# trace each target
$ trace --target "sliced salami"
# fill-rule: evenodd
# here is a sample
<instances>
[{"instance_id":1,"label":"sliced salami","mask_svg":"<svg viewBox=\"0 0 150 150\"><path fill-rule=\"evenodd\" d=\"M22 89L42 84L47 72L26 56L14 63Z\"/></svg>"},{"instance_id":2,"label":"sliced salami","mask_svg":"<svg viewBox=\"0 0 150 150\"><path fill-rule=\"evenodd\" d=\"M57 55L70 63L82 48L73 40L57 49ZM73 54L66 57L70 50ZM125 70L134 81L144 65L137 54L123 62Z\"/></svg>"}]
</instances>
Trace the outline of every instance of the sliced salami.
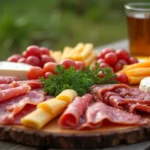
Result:
<instances>
[{"instance_id":1,"label":"sliced salami","mask_svg":"<svg viewBox=\"0 0 150 150\"><path fill-rule=\"evenodd\" d=\"M16 76L0 76L0 84L6 83L7 84L11 83L11 82L20 80L20 78Z\"/></svg>"},{"instance_id":2,"label":"sliced salami","mask_svg":"<svg viewBox=\"0 0 150 150\"><path fill-rule=\"evenodd\" d=\"M94 97L90 94L86 94L81 97L76 97L73 102L72 102L61 116L59 120L60 127L61 125L64 128L73 128L77 126L80 120L80 118L83 114L84 112L91 102L93 98Z\"/></svg>"},{"instance_id":3,"label":"sliced salami","mask_svg":"<svg viewBox=\"0 0 150 150\"><path fill-rule=\"evenodd\" d=\"M91 129L99 127L105 122L108 121L112 123L126 125L143 125L148 123L148 120L146 119L141 118L141 116L131 113L125 111L112 107L109 106L101 102L97 102L88 107L88 108L85 114L85 122L80 124L80 127L79 125L78 129L82 129L91 128Z\"/></svg>"}]
</instances>

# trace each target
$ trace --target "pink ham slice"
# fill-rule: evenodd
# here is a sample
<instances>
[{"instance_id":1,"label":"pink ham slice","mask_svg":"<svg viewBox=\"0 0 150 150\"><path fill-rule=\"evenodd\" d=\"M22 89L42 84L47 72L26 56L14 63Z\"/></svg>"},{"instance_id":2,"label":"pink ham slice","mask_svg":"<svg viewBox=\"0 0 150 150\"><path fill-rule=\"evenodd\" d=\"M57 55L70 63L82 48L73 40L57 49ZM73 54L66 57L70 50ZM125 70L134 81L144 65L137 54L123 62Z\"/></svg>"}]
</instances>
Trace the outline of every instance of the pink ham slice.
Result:
<instances>
[{"instance_id":1,"label":"pink ham slice","mask_svg":"<svg viewBox=\"0 0 150 150\"><path fill-rule=\"evenodd\" d=\"M10 99L20 95L28 93L31 89L32 88L28 85L24 84L24 85L19 86L7 89L3 90L0 91L0 102L2 102Z\"/></svg>"},{"instance_id":2,"label":"pink ham slice","mask_svg":"<svg viewBox=\"0 0 150 150\"><path fill-rule=\"evenodd\" d=\"M0 84L6 83L7 84L11 83L11 82L20 80L19 77L15 76L0 76Z\"/></svg>"},{"instance_id":3,"label":"pink ham slice","mask_svg":"<svg viewBox=\"0 0 150 150\"><path fill-rule=\"evenodd\" d=\"M59 120L59 124L64 128L73 128L77 126L80 120L80 118L83 114L84 112L91 102L93 98L94 97L90 94L86 94L81 97L76 97L73 102L72 102L61 116Z\"/></svg>"},{"instance_id":4,"label":"pink ham slice","mask_svg":"<svg viewBox=\"0 0 150 150\"><path fill-rule=\"evenodd\" d=\"M88 107L88 108L85 114L85 122L80 124L78 128L79 129L84 129L91 128L91 129L100 127L104 122L104 121L108 121L112 123L126 125L143 125L148 123L148 120L146 119L141 118L141 116L130 113L127 112L113 107L111 107L101 102L97 102Z\"/></svg>"},{"instance_id":5,"label":"pink ham slice","mask_svg":"<svg viewBox=\"0 0 150 150\"><path fill-rule=\"evenodd\" d=\"M45 100L45 96L41 93L35 91L31 91L26 94L15 97L7 101L5 101L2 103L0 103L0 124L12 124L14 123L15 115L20 116L19 118L23 117L26 114L30 112L35 109L35 106L41 102ZM15 119L19 121L16 122L19 122L20 121L17 119ZM26 109L26 108L30 108L28 109ZM21 114L18 113L22 112L21 113ZM24 111L24 107L25 109ZM27 106L29 107L26 107Z\"/></svg>"}]
</instances>

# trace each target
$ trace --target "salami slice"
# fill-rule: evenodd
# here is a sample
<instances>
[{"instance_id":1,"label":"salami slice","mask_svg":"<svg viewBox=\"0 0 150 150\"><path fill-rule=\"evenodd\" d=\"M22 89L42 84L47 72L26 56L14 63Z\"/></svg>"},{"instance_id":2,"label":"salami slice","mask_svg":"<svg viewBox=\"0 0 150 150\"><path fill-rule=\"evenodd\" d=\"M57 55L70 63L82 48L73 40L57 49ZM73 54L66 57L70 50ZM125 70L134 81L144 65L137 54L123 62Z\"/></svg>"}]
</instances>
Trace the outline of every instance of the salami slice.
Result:
<instances>
[{"instance_id":1,"label":"salami slice","mask_svg":"<svg viewBox=\"0 0 150 150\"><path fill-rule=\"evenodd\" d=\"M22 94L28 93L31 89L32 88L28 85L25 84L17 87L15 87L3 90L0 91L0 102L8 100L14 97L18 96Z\"/></svg>"},{"instance_id":2,"label":"salami slice","mask_svg":"<svg viewBox=\"0 0 150 150\"><path fill-rule=\"evenodd\" d=\"M73 128L77 126L80 120L80 118L83 114L84 112L91 102L93 98L94 97L90 94L86 94L81 97L76 97L72 103L71 104L70 103L68 107L62 115L59 120L59 124L64 128Z\"/></svg>"},{"instance_id":3,"label":"salami slice","mask_svg":"<svg viewBox=\"0 0 150 150\"><path fill-rule=\"evenodd\" d=\"M11 82L20 80L19 77L15 76L0 76L0 84L6 83L7 84L11 83Z\"/></svg>"},{"instance_id":4,"label":"salami slice","mask_svg":"<svg viewBox=\"0 0 150 150\"><path fill-rule=\"evenodd\" d=\"M126 125L140 125L147 124L149 120L141 118L141 116L131 113L125 111L112 107L109 106L101 102L97 102L88 107L88 108L85 114L85 122L80 124L79 128L77 129L82 129L91 128L91 129L99 127L105 122L108 121L112 123Z\"/></svg>"},{"instance_id":5,"label":"salami slice","mask_svg":"<svg viewBox=\"0 0 150 150\"><path fill-rule=\"evenodd\" d=\"M39 93L35 91L31 91L26 94L18 96L13 98L8 101L4 101L3 103L0 103L0 124L12 124L14 123L14 119L16 118L13 118L17 115L18 118L20 118L24 116L26 114L30 112L32 111L30 110L34 110L35 106L41 102L45 100L45 96L41 93ZM27 107L26 107L27 105L32 105ZM19 115L20 111L22 115ZM19 122L19 120L20 119L15 119L18 120L17 122ZM29 108L29 110L27 109L25 108Z\"/></svg>"}]
</instances>

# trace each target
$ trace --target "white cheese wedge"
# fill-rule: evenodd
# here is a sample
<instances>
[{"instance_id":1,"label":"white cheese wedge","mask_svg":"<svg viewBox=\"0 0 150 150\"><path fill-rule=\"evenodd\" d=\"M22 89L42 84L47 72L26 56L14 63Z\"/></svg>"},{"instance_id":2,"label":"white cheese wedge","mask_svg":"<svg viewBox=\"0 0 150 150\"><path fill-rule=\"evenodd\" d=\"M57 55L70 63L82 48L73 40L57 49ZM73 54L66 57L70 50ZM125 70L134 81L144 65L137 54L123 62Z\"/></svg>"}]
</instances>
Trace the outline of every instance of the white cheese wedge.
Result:
<instances>
[{"instance_id":1,"label":"white cheese wedge","mask_svg":"<svg viewBox=\"0 0 150 150\"><path fill-rule=\"evenodd\" d=\"M146 92L150 92L150 77L145 77L147 78L142 79L140 83L139 88L140 90Z\"/></svg>"},{"instance_id":2,"label":"white cheese wedge","mask_svg":"<svg viewBox=\"0 0 150 150\"><path fill-rule=\"evenodd\" d=\"M21 63L9 62L5 61L1 61L0 64L0 76L17 76L21 79L23 79L21 80L27 79L26 72L28 70L33 66L30 65Z\"/></svg>"}]
</instances>

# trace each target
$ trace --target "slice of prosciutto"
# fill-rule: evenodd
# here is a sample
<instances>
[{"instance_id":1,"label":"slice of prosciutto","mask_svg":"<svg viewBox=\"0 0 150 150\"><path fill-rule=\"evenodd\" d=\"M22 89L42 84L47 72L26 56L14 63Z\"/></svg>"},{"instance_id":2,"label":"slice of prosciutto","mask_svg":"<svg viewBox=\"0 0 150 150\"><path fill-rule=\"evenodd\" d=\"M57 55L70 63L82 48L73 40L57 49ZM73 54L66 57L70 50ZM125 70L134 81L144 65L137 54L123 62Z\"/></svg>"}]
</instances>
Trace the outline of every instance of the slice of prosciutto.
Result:
<instances>
[{"instance_id":1,"label":"slice of prosciutto","mask_svg":"<svg viewBox=\"0 0 150 150\"><path fill-rule=\"evenodd\" d=\"M93 100L93 96L90 94L86 94L81 97L76 97L73 101L73 102L69 104L69 105L65 111L61 116L59 120L59 123L61 127L66 128L73 128L77 126L79 124L80 118L83 114L89 105L92 101Z\"/></svg>"},{"instance_id":2,"label":"slice of prosciutto","mask_svg":"<svg viewBox=\"0 0 150 150\"><path fill-rule=\"evenodd\" d=\"M148 121L147 119L143 119L141 116L131 113L112 107L109 106L104 103L100 102L97 102L88 107L88 108L85 114L85 122L80 124L78 128L79 129L84 129L91 128L91 129L100 127L106 121L108 121L112 123L126 125L143 125L148 123Z\"/></svg>"},{"instance_id":3,"label":"slice of prosciutto","mask_svg":"<svg viewBox=\"0 0 150 150\"><path fill-rule=\"evenodd\" d=\"M35 106L41 102L45 100L45 96L43 94L36 91L30 91L26 94L24 94L13 98L7 101L5 101L2 103L0 103L0 124L13 124L15 119L18 123L20 123L20 120L18 119L16 119L15 118L16 114L18 118L20 118L24 116L25 114L29 113L33 110L35 110Z\"/></svg>"},{"instance_id":4,"label":"slice of prosciutto","mask_svg":"<svg viewBox=\"0 0 150 150\"><path fill-rule=\"evenodd\" d=\"M7 84L11 83L11 82L20 80L20 78L16 76L0 76L0 84L6 83Z\"/></svg>"}]
</instances>

